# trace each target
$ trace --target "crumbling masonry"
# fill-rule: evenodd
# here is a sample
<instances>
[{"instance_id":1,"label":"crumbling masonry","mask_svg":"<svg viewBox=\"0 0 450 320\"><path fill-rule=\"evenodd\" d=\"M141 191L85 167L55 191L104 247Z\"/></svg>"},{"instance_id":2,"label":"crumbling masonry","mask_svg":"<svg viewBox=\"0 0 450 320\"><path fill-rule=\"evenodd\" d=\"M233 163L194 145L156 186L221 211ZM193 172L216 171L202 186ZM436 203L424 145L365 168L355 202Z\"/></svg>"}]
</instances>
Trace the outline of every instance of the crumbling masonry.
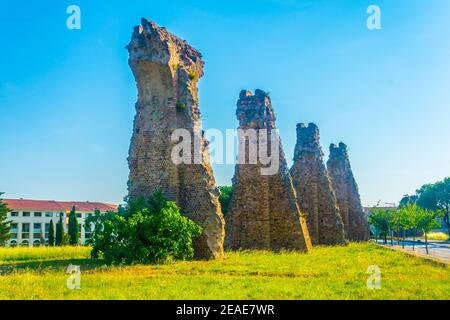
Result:
<instances>
[{"instance_id":1,"label":"crumbling masonry","mask_svg":"<svg viewBox=\"0 0 450 320\"><path fill-rule=\"evenodd\" d=\"M307 126L302 123L297 125L297 142L295 148L294 159L294 163L291 169L291 174L294 187L296 191L300 209L306 216L309 233L313 244L323 244L328 245L345 244L344 227L339 211L338 206L325 165L323 161L323 153L319 141L319 132L318 128L315 124L311 123Z\"/></svg>"},{"instance_id":2,"label":"crumbling masonry","mask_svg":"<svg viewBox=\"0 0 450 320\"><path fill-rule=\"evenodd\" d=\"M237 163L233 180L233 193L227 221L227 244L233 249L271 249L276 250L283 249L307 251L311 248L311 244L305 220L300 213L291 179L281 144L279 142L279 163L275 174L263 175L260 169L264 167L259 158L256 164L249 163L249 151L250 139L240 139L240 151L245 149L246 163ZM239 129L267 129L267 140L271 141L272 135L276 134L275 117L272 107L270 98L264 91L256 90L254 95L248 91L241 91L237 106L237 117L239 121ZM257 146L261 149L261 138L257 136Z\"/></svg>"},{"instance_id":3,"label":"crumbling masonry","mask_svg":"<svg viewBox=\"0 0 450 320\"><path fill-rule=\"evenodd\" d=\"M200 120L200 112L198 104L197 85L198 80L203 74L203 63L200 53L183 40L177 37L150 21L142 18L142 26L135 27L131 41L127 47L129 54L129 64L137 81L138 96L134 126L128 160L130 171L128 186L130 200L150 196L160 190L166 198L175 202L180 206L182 213L203 226L203 235L194 241L195 253L198 258L208 258L219 257L223 254L224 222L218 199L218 192L216 188L207 150L207 142L203 137ZM197 138L200 142L202 157L200 164L174 164L171 155L175 142L171 141L171 135L174 129L186 128L192 136L192 142Z\"/></svg>"},{"instance_id":4,"label":"crumbling masonry","mask_svg":"<svg viewBox=\"0 0 450 320\"><path fill-rule=\"evenodd\" d=\"M346 145L342 142L337 146L331 143L330 150L330 156L327 165L328 171L331 179L332 185L336 195L339 209L344 222L344 228L346 236L349 240L356 241L365 241L369 239L369 230L367 221L363 211L358 190L358 187L353 175L351 168Z\"/></svg>"}]
</instances>

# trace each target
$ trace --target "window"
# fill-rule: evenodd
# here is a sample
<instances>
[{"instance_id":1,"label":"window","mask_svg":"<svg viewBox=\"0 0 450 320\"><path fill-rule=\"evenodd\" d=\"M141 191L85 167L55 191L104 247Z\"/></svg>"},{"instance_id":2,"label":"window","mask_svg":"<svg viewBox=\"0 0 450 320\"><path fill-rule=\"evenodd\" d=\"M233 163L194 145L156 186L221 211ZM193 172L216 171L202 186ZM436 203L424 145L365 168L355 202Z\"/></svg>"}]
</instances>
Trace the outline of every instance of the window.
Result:
<instances>
[{"instance_id":1,"label":"window","mask_svg":"<svg viewBox=\"0 0 450 320\"><path fill-rule=\"evenodd\" d=\"M46 223L45 226L45 233L48 233L50 229L50 223Z\"/></svg>"},{"instance_id":2,"label":"window","mask_svg":"<svg viewBox=\"0 0 450 320\"><path fill-rule=\"evenodd\" d=\"M22 225L22 232L29 232L30 226L30 224L29 223L25 223L23 224Z\"/></svg>"},{"instance_id":3,"label":"window","mask_svg":"<svg viewBox=\"0 0 450 320\"><path fill-rule=\"evenodd\" d=\"M26 223L22 224L22 239L24 239L29 238L30 226L30 224L29 223ZM22 244L25 244L24 241L22 241ZM26 244L28 244L28 240L27 242Z\"/></svg>"},{"instance_id":4,"label":"window","mask_svg":"<svg viewBox=\"0 0 450 320\"><path fill-rule=\"evenodd\" d=\"M10 246L14 247L17 246L17 241L13 240L10 242Z\"/></svg>"},{"instance_id":5,"label":"window","mask_svg":"<svg viewBox=\"0 0 450 320\"><path fill-rule=\"evenodd\" d=\"M34 212L34 217L42 217L42 212Z\"/></svg>"},{"instance_id":6,"label":"window","mask_svg":"<svg viewBox=\"0 0 450 320\"><path fill-rule=\"evenodd\" d=\"M53 212L46 212L45 215L45 217L53 217Z\"/></svg>"},{"instance_id":7,"label":"window","mask_svg":"<svg viewBox=\"0 0 450 320\"><path fill-rule=\"evenodd\" d=\"M19 215L19 213L17 212L11 212L10 215L12 217L18 217Z\"/></svg>"},{"instance_id":8,"label":"window","mask_svg":"<svg viewBox=\"0 0 450 320\"><path fill-rule=\"evenodd\" d=\"M30 217L30 212L23 212L22 216L25 217Z\"/></svg>"},{"instance_id":9,"label":"window","mask_svg":"<svg viewBox=\"0 0 450 320\"><path fill-rule=\"evenodd\" d=\"M13 233L17 233L18 231L18 224L16 223L11 223L11 227L10 232Z\"/></svg>"},{"instance_id":10,"label":"window","mask_svg":"<svg viewBox=\"0 0 450 320\"><path fill-rule=\"evenodd\" d=\"M29 245L29 241L27 240L22 240L22 243L20 243L24 246L28 246Z\"/></svg>"},{"instance_id":11,"label":"window","mask_svg":"<svg viewBox=\"0 0 450 320\"><path fill-rule=\"evenodd\" d=\"M36 233L41 232L41 223L34 223L34 232Z\"/></svg>"},{"instance_id":12,"label":"window","mask_svg":"<svg viewBox=\"0 0 450 320\"><path fill-rule=\"evenodd\" d=\"M82 214L80 213L78 213L76 214L77 218L82 218Z\"/></svg>"}]
</instances>

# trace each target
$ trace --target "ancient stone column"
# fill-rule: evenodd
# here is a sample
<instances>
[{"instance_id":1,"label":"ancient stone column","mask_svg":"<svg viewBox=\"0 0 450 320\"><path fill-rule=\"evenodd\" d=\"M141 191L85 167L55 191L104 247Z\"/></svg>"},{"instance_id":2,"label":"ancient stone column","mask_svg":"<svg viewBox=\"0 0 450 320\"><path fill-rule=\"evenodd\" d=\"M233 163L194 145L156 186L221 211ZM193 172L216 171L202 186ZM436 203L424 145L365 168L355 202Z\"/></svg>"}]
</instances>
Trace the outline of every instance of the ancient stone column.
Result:
<instances>
[{"instance_id":1,"label":"ancient stone column","mask_svg":"<svg viewBox=\"0 0 450 320\"><path fill-rule=\"evenodd\" d=\"M181 212L203 227L203 235L194 241L195 253L198 258L208 258L219 257L223 254L224 222L218 199L218 193L209 160L206 141L202 135L197 86L198 79L203 76L203 63L201 54L186 42L146 19L142 19L142 25L135 27L131 40L127 48L129 52L129 63L137 83L138 95L135 120L128 161L130 170L128 185L130 199L147 198L159 191L168 199L177 203L181 207ZM182 139L173 141L172 134L175 129L185 129L191 140L191 162L178 164L173 161L172 153L174 148ZM193 144L197 141L197 150ZM197 154L199 161L194 161Z\"/></svg>"},{"instance_id":2,"label":"ancient stone column","mask_svg":"<svg viewBox=\"0 0 450 320\"><path fill-rule=\"evenodd\" d=\"M278 139L275 123L275 117L269 96L261 90L256 90L254 95L249 91L241 91L237 106L237 117L239 121L239 153L233 181L233 195L231 200L227 225L227 244L233 249L269 249L276 250L283 249L307 251L311 248L311 244L305 220L299 210L294 190L281 143ZM272 157L271 164L276 164L275 170L265 171L261 169L270 167L260 154L255 157L256 149L262 151L267 144L267 155Z\"/></svg>"},{"instance_id":3,"label":"ancient stone column","mask_svg":"<svg viewBox=\"0 0 450 320\"><path fill-rule=\"evenodd\" d=\"M310 235L313 244L323 244L328 245L345 244L344 227L339 211L336 198L323 160L323 154L319 139L319 129L315 124L311 123L307 126L302 123L297 125L297 141L294 156L294 161L291 172L294 187L296 191L300 209L305 214Z\"/></svg>"},{"instance_id":4,"label":"ancient stone column","mask_svg":"<svg viewBox=\"0 0 450 320\"><path fill-rule=\"evenodd\" d=\"M365 241L369 239L369 229L367 221L362 208L358 187L353 175L346 146L342 141L337 147L334 143L330 145L330 156L327 165L328 171L331 179L332 185L336 195L338 204L344 223L346 233L349 240L356 241Z\"/></svg>"}]
</instances>

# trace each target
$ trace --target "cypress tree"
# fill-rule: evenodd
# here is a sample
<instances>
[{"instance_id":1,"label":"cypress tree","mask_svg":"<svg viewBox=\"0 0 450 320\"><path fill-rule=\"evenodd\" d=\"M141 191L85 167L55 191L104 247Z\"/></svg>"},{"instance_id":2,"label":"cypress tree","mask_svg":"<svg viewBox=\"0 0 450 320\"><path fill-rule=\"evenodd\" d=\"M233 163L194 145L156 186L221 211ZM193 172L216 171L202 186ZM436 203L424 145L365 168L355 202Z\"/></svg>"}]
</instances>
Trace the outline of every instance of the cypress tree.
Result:
<instances>
[{"instance_id":1,"label":"cypress tree","mask_svg":"<svg viewBox=\"0 0 450 320\"><path fill-rule=\"evenodd\" d=\"M0 245L4 245L11 237L10 228L11 228L10 223L10 221L6 221L7 217L7 214L11 211L7 206L2 200L1 197L3 193L0 193Z\"/></svg>"},{"instance_id":2,"label":"cypress tree","mask_svg":"<svg viewBox=\"0 0 450 320\"><path fill-rule=\"evenodd\" d=\"M63 221L62 218L63 214L61 212L59 219L59 220L56 226L55 244L57 246L61 246L62 244L63 237L64 231Z\"/></svg>"},{"instance_id":3,"label":"cypress tree","mask_svg":"<svg viewBox=\"0 0 450 320\"><path fill-rule=\"evenodd\" d=\"M79 235L78 236L79 231L77 218L76 215L76 210L74 205L69 215L68 231L69 239L69 244L72 245L78 245Z\"/></svg>"},{"instance_id":4,"label":"cypress tree","mask_svg":"<svg viewBox=\"0 0 450 320\"><path fill-rule=\"evenodd\" d=\"M50 221L49 234L48 238L49 240L49 244L50 246L54 246L55 244L55 234L54 234L55 232L54 227L53 220Z\"/></svg>"}]
</instances>

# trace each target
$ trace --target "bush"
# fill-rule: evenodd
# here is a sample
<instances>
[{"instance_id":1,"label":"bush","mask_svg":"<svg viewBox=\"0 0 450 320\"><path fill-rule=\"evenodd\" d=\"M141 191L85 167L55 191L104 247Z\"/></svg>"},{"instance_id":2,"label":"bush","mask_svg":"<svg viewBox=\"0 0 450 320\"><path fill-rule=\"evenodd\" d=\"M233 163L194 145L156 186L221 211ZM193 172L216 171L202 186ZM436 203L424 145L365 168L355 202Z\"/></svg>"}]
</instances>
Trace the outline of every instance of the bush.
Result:
<instances>
[{"instance_id":1,"label":"bush","mask_svg":"<svg viewBox=\"0 0 450 320\"><path fill-rule=\"evenodd\" d=\"M159 192L146 202L142 199L128 204L128 209L122 209L117 212L101 213L89 218L88 223L94 223L95 227L88 242L92 247L91 258L104 258L107 263L123 263L127 264L138 263L161 263L174 260L188 260L194 258L193 238L201 235L202 229L188 218L181 215L176 203L165 200Z\"/></svg>"},{"instance_id":2,"label":"bush","mask_svg":"<svg viewBox=\"0 0 450 320\"><path fill-rule=\"evenodd\" d=\"M182 112L186 109L186 105L183 103L179 101L176 104L176 108L177 112Z\"/></svg>"},{"instance_id":3,"label":"bush","mask_svg":"<svg viewBox=\"0 0 450 320\"><path fill-rule=\"evenodd\" d=\"M430 232L428 235L428 239L431 240L440 240L445 241L449 240L449 235L445 234L447 233L439 232ZM423 238L425 237L421 237L419 238Z\"/></svg>"},{"instance_id":4,"label":"bush","mask_svg":"<svg viewBox=\"0 0 450 320\"><path fill-rule=\"evenodd\" d=\"M222 211L223 214L226 215L228 213L229 207L231 200L233 192L232 186L220 186L219 188L220 192L219 201L221 205Z\"/></svg>"}]
</instances>

